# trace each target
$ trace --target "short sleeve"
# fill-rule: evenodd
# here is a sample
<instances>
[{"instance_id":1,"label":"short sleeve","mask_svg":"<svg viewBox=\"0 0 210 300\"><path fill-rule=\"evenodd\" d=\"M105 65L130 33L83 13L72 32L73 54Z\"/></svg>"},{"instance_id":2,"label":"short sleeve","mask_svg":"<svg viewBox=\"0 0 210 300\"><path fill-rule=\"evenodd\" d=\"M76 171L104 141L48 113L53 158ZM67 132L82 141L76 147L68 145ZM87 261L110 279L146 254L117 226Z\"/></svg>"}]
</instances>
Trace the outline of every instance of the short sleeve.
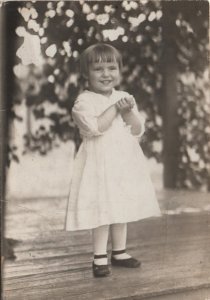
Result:
<instances>
[{"instance_id":1,"label":"short sleeve","mask_svg":"<svg viewBox=\"0 0 210 300\"><path fill-rule=\"evenodd\" d=\"M78 127L81 135L88 137L96 136L104 134L98 130L98 124L97 117L94 112L93 108L84 96L83 97L79 96L76 101L73 107L72 112L72 116L75 123Z\"/></svg>"}]
</instances>

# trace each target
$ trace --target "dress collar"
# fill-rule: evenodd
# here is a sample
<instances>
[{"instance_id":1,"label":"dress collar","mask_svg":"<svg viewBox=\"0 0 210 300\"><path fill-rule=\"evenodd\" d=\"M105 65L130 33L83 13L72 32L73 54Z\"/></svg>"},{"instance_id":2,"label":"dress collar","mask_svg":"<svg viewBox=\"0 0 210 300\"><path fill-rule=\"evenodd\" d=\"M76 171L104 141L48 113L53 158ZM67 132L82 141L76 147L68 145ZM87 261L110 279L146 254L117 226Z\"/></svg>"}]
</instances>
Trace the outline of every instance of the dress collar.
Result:
<instances>
[{"instance_id":1,"label":"dress collar","mask_svg":"<svg viewBox=\"0 0 210 300\"><path fill-rule=\"evenodd\" d=\"M91 93L95 95L101 95L99 96L104 97L110 99L111 99L115 93L115 92L116 91L113 87L112 92L110 96L106 96L102 94L91 91L87 89L83 92L86 92Z\"/></svg>"}]
</instances>

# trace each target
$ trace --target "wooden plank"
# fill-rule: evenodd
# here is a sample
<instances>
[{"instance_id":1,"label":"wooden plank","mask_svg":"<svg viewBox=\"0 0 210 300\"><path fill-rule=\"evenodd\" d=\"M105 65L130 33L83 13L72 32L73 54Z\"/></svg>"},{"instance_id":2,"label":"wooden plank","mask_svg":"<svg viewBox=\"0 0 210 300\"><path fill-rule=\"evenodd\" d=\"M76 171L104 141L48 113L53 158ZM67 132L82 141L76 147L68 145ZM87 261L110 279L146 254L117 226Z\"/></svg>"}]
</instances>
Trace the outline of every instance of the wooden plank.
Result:
<instances>
[{"instance_id":1,"label":"wooden plank","mask_svg":"<svg viewBox=\"0 0 210 300\"><path fill-rule=\"evenodd\" d=\"M130 299L138 296L138 299L142 299L143 297L163 294L181 291L186 289L185 279L186 274L184 272L182 277L172 281L164 277L164 281L160 278L156 280L150 281L151 273L148 278L142 278L142 276L129 276L130 270L126 270L122 278L122 271L117 270L113 270L112 277L100 279L85 280L77 282L77 284L70 285L70 282L59 286L52 284L43 287L26 289L18 290L12 293L8 293L4 299L18 299L16 300L25 299L29 300L48 299L84 299L85 296L88 299L122 299L126 298ZM199 288L204 287L208 287L209 283L200 284L200 274L192 277L188 277L188 289L192 289L195 285Z\"/></svg>"},{"instance_id":2,"label":"wooden plank","mask_svg":"<svg viewBox=\"0 0 210 300\"><path fill-rule=\"evenodd\" d=\"M92 245L86 245L78 247L74 246L74 247L69 246L67 247L62 247L56 248L58 247L50 248L46 249L46 248L41 249L41 243L40 245L40 250L31 249L31 245L26 251L17 251L18 259L13 262L7 262L7 267L11 267L15 265L24 265L24 262L27 263L31 261L36 262L46 257L50 260L54 259L67 258L72 257L76 259L80 260L82 255L87 254L90 258L92 255ZM143 251L144 248L159 246L160 243L164 243L164 247L167 251L167 244L165 244L170 242L171 246L176 243L185 244L187 240L191 245L195 242L195 243L199 243L201 250L206 248L209 242L207 241L210 239L203 234L195 237L195 235L187 238L184 236L181 238L174 237L171 241L167 236L160 241L144 243L140 240L134 241L130 241L128 248L128 251L134 251L139 248L139 251ZM109 252L111 249L111 245L109 245Z\"/></svg>"},{"instance_id":3,"label":"wooden plank","mask_svg":"<svg viewBox=\"0 0 210 300\"><path fill-rule=\"evenodd\" d=\"M5 280L4 285L6 295L6 299L22 299L23 294L26 300L39 299L62 299L66 299L71 296L71 299L105 299L120 299L129 295L133 297L138 294L139 298L145 295L150 295L173 290L179 290L183 288L183 284L188 287L208 285L210 277L210 264L205 262L210 262L209 256L210 240L199 236L199 232L202 226L194 226L199 230L186 239L188 230L193 227L193 223L190 219L196 219L198 224L198 218L188 217L172 217L167 218L168 229L168 233L174 233L173 238L163 239L159 239L159 244L155 239L154 247L150 244L139 246L142 240L138 240L128 245L133 249L132 253L136 256L140 255L143 259L142 269L134 271L132 270L125 270L113 269L112 277L101 281L95 287L96 279L92 278L90 254L78 255L78 260L71 254L66 258L58 257L49 259L47 252L45 258L25 261L26 267L34 269L36 265L38 268L34 275L21 277L21 265L22 261L19 261L20 270L17 268L16 278L14 278L14 270L12 270L11 277ZM183 221L188 225L186 230L183 231L181 241L173 225L177 220ZM136 230L132 237L138 236L138 230ZM202 217L201 224L205 224ZM199 248L198 244L204 246ZM173 278L176 273L176 279ZM107 285L109 286L108 292ZM51 263L54 267L53 269Z\"/></svg>"},{"instance_id":4,"label":"wooden plank","mask_svg":"<svg viewBox=\"0 0 210 300\"><path fill-rule=\"evenodd\" d=\"M174 274L176 274L176 278L179 278L179 276L183 276L183 273L191 271L192 266L196 267L196 271L193 270L193 274L200 274L200 279L204 279L209 268L209 265L206 265L203 253L198 252L195 245L192 250L191 247L182 247L181 251L186 251L186 255L181 257L183 259L173 257L170 253L166 254L167 259L159 260L156 254L151 257L146 257L146 249L144 254L142 253L143 260L143 264L144 272L150 272L153 270L158 270L153 272L153 280L162 278L162 280L166 276L172 279L174 278ZM12 277L5 281L5 286L7 290L23 289L37 286L38 289L39 286L51 284L51 281L56 282L56 285L59 286L59 281L62 277L62 284L69 281L81 280L88 279L92 279L91 268L91 261L86 261L85 263L75 264L75 269L67 268L64 272L62 269L62 265L58 265L57 269L49 271L44 268L42 269L42 273L39 274L37 273L31 276L22 276ZM189 255L191 258L193 253L194 258L188 259ZM84 271L86 275L84 279Z\"/></svg>"},{"instance_id":5,"label":"wooden plank","mask_svg":"<svg viewBox=\"0 0 210 300\"><path fill-rule=\"evenodd\" d=\"M112 276L108 278L98 279L93 278L91 267L92 257L91 231L67 232L63 230L59 230L57 225L62 219L62 213L58 216L50 215L51 220L56 219L56 230L48 230L48 226L42 231L41 227L34 226L40 221L32 212L30 221L31 227L27 233L20 232L22 226L14 226L18 220L18 216L13 215L14 219L10 218L10 231L13 235L25 237L15 247L17 261L5 261L3 279L4 300L68 300L76 300L124 299L139 299L197 288L208 286L210 282L210 214L206 211L194 214L164 215L160 218L152 218L128 224L128 251L136 257L142 260L142 268L135 270L112 268ZM174 207L172 199L167 200L162 207ZM24 219L25 212L21 209L19 221ZM50 202L50 198L42 204L45 208ZM26 216L30 218L28 211ZM109 252L112 245L109 244Z\"/></svg>"},{"instance_id":6,"label":"wooden plank","mask_svg":"<svg viewBox=\"0 0 210 300\"><path fill-rule=\"evenodd\" d=\"M158 259L158 260L163 259L169 263L171 258L174 263L173 249L170 248L175 248L179 251L189 264L191 264L193 259L194 262L201 258L206 260L209 258L209 254L208 250L210 245L210 239L198 237L193 239L178 240L170 241L170 245L157 243L153 245L148 245L139 246L138 243L133 244L132 247L128 247L128 251L134 255L137 255L139 258L144 257L144 260L150 262L150 263ZM31 273L34 269L43 269L51 267L53 268L67 266L69 267L86 263L88 264L92 258L92 252L86 253L85 252L77 255L76 254L72 255L70 252L68 256L54 257L49 258L47 255L42 257L41 259L32 259L24 261L19 261L11 263L6 262L5 266L6 268L5 273L5 277L9 276L15 272L28 272L29 269ZM150 250L148 257L147 255L148 248L152 247L155 248ZM187 245L189 245L189 249L188 249ZM30 273L25 275L32 274Z\"/></svg>"}]
</instances>

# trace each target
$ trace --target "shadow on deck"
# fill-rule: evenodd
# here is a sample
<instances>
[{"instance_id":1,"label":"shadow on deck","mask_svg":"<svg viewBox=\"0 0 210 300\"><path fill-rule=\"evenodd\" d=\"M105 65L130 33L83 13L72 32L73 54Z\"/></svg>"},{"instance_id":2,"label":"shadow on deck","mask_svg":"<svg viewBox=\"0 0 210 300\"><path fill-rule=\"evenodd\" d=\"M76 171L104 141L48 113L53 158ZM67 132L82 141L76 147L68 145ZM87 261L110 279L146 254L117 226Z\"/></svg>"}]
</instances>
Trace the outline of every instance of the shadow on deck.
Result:
<instances>
[{"instance_id":1,"label":"shadow on deck","mask_svg":"<svg viewBox=\"0 0 210 300\"><path fill-rule=\"evenodd\" d=\"M6 236L19 240L14 249L17 257L15 261L5 260L3 274L3 300L72 300L133 299L171 299L210 300L210 219L209 194L205 194L171 191L164 191L159 194L159 198L163 216L158 218L152 218L129 224L128 231L128 252L142 261L141 269L126 269L112 268L112 274L109 278L94 279L91 268L92 258L91 231L67 232L63 230L66 202L64 198L10 200L7 205L6 228Z\"/></svg>"}]
</instances>

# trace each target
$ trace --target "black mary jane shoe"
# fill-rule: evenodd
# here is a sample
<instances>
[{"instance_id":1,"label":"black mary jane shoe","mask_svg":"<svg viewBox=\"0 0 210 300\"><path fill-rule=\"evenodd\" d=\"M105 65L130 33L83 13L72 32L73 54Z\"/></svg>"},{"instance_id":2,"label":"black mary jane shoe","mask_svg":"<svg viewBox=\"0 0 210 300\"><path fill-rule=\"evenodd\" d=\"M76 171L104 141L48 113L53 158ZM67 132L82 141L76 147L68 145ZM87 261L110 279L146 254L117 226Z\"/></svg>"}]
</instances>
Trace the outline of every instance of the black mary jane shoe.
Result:
<instances>
[{"instance_id":1,"label":"black mary jane shoe","mask_svg":"<svg viewBox=\"0 0 210 300\"><path fill-rule=\"evenodd\" d=\"M105 277L110 275L110 270L108 266L109 265L97 265L93 262L92 266L93 268L93 273L94 277Z\"/></svg>"},{"instance_id":2,"label":"black mary jane shoe","mask_svg":"<svg viewBox=\"0 0 210 300\"><path fill-rule=\"evenodd\" d=\"M105 277L110 275L110 270L108 266L108 264L102 265L98 265L94 263L94 260L92 265L93 271L94 278L95 277ZM107 258L107 254L96 255L95 253L94 258L95 259Z\"/></svg>"},{"instance_id":3,"label":"black mary jane shoe","mask_svg":"<svg viewBox=\"0 0 210 300\"><path fill-rule=\"evenodd\" d=\"M141 263L141 262L136 259L132 257L125 259L117 259L112 256L111 259L111 264L114 266L129 268L136 268L140 267Z\"/></svg>"},{"instance_id":4,"label":"black mary jane shoe","mask_svg":"<svg viewBox=\"0 0 210 300\"><path fill-rule=\"evenodd\" d=\"M114 266L129 268L136 268L140 267L141 263L140 261L132 257L125 259L117 259L113 256L116 255L121 254L126 252L126 250L124 249L122 250L114 250L112 251L111 264Z\"/></svg>"}]
</instances>

